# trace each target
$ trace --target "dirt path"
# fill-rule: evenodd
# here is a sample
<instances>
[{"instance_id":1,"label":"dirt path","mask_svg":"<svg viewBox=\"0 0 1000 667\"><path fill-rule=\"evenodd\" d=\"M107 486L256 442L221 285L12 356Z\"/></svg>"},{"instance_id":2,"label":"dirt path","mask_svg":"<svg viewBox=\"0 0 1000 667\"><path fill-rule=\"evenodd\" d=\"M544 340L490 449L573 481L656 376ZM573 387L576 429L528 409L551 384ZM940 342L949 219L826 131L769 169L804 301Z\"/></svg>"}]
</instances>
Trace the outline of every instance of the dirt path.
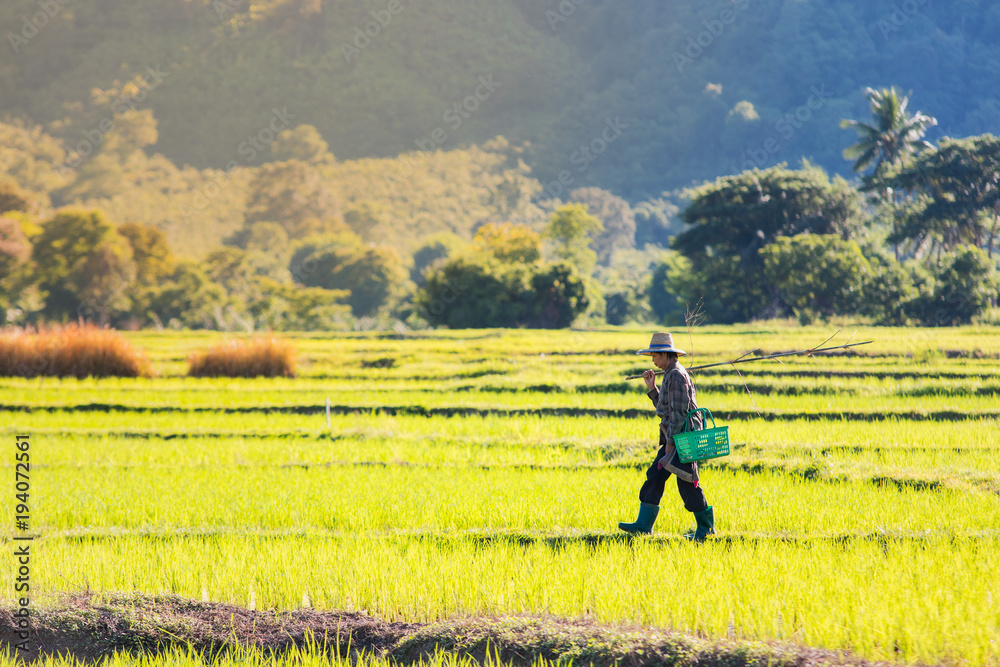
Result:
<instances>
[{"instance_id":1,"label":"dirt path","mask_svg":"<svg viewBox=\"0 0 1000 667\"><path fill-rule=\"evenodd\" d=\"M491 654L516 665L529 666L538 658L571 660L578 665L640 667L668 665L698 667L741 667L745 666L800 667L835 665L875 666L844 653L768 643L713 642L675 633L601 625L590 622L526 616L464 618L426 625L388 622L362 614L303 609L289 612L257 611L221 603L205 603L174 596L113 596L102 602L85 595L66 596L53 608L33 610L31 652L18 655L31 661L58 653L89 663L118 652L151 653L186 646L212 654L239 646L280 653L295 646L322 645L331 653L387 657L401 665L411 665L439 650L475 657L482 664L488 647ZM15 648L17 627L10 607L0 609L0 648Z\"/></svg>"}]
</instances>

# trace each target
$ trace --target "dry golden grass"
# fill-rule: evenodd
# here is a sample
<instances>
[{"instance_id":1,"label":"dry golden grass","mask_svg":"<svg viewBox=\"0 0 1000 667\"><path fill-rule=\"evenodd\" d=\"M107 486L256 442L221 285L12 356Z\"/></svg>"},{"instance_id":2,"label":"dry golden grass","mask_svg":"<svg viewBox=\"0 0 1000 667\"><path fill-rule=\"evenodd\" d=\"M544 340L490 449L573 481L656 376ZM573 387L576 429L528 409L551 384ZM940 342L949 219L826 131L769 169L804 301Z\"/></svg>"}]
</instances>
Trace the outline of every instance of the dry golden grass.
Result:
<instances>
[{"instance_id":1,"label":"dry golden grass","mask_svg":"<svg viewBox=\"0 0 1000 667\"><path fill-rule=\"evenodd\" d=\"M51 376L56 377L148 377L152 375L148 359L143 351L136 348L117 331L101 328L91 324L71 324L64 326L34 331L27 329L11 329L0 332L0 375L23 377Z\"/></svg>"},{"instance_id":2,"label":"dry golden grass","mask_svg":"<svg viewBox=\"0 0 1000 667\"><path fill-rule=\"evenodd\" d=\"M189 358L189 368L188 375L194 377L295 377L297 354L293 346L287 341L270 337L247 340L231 340L212 347L207 350L193 354Z\"/></svg>"}]
</instances>

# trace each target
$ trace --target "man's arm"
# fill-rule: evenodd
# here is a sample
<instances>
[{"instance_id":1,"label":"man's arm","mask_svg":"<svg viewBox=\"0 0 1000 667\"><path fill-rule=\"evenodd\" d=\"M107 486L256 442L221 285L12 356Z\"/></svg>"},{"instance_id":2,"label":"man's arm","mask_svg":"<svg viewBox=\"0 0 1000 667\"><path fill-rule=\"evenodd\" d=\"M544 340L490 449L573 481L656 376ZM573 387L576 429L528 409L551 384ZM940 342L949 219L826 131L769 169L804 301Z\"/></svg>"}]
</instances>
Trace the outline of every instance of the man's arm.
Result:
<instances>
[{"instance_id":1,"label":"man's arm","mask_svg":"<svg viewBox=\"0 0 1000 667\"><path fill-rule=\"evenodd\" d=\"M685 427L685 418L691 407L689 387L690 381L682 372L671 372L666 384L668 403L670 408L668 418L668 436L683 432Z\"/></svg>"},{"instance_id":2,"label":"man's arm","mask_svg":"<svg viewBox=\"0 0 1000 667\"><path fill-rule=\"evenodd\" d=\"M643 373L643 377L647 386L647 395L652 401L655 409L658 405L659 397L659 391L656 386L655 377L655 372L651 370L648 370Z\"/></svg>"}]
</instances>

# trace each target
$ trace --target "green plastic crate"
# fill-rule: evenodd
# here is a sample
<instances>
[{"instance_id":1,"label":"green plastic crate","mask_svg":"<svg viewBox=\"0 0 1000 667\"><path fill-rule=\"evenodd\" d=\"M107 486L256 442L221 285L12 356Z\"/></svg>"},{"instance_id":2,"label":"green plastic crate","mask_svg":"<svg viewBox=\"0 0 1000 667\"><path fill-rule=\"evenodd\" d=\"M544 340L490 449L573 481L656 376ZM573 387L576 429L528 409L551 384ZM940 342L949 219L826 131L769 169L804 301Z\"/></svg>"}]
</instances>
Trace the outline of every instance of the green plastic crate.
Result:
<instances>
[{"instance_id":1,"label":"green plastic crate","mask_svg":"<svg viewBox=\"0 0 1000 667\"><path fill-rule=\"evenodd\" d=\"M672 436L682 464L726 456L730 454L728 426L716 427L715 421L710 410L706 408L700 408L687 413L685 424L685 432ZM697 413L702 413L702 423L707 426L705 415L712 420L713 428L693 431L690 430L690 418Z\"/></svg>"}]
</instances>

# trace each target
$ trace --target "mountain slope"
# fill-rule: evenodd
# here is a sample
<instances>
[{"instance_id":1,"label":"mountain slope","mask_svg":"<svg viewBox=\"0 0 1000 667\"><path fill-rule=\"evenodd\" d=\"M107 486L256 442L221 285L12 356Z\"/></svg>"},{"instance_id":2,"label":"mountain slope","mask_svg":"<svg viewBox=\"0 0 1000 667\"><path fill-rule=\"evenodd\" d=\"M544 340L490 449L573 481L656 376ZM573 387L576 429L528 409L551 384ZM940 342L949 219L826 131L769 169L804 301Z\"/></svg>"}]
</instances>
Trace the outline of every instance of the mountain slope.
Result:
<instances>
[{"instance_id":1,"label":"mountain slope","mask_svg":"<svg viewBox=\"0 0 1000 667\"><path fill-rule=\"evenodd\" d=\"M1000 131L1000 6L984 0L940 4L922 0L894 1L712 0L696 4L674 0L437 0L375 0L363 3L338 0L95 0L65 4L28 40L18 33L39 10L38 0L8 0L0 9L8 50L0 64L0 111L40 122L72 145L114 116L114 98L94 101L92 89L109 90L154 68L163 79L133 104L153 110L159 122L159 141L147 151L161 153L178 164L222 168L234 161L250 167L264 158L239 150L250 137L266 136L276 110L318 128L338 159L385 157L436 147L448 150L502 135L513 143L532 142L526 158L538 179L550 184L565 170L573 186L600 185L635 201L725 173L807 157L831 171L850 172L840 153L854 138L836 126L842 117L867 117L863 88L894 85L912 91L913 107L938 117L940 125L931 138ZM601 136L610 119L622 130L612 143Z\"/></svg>"}]
</instances>

